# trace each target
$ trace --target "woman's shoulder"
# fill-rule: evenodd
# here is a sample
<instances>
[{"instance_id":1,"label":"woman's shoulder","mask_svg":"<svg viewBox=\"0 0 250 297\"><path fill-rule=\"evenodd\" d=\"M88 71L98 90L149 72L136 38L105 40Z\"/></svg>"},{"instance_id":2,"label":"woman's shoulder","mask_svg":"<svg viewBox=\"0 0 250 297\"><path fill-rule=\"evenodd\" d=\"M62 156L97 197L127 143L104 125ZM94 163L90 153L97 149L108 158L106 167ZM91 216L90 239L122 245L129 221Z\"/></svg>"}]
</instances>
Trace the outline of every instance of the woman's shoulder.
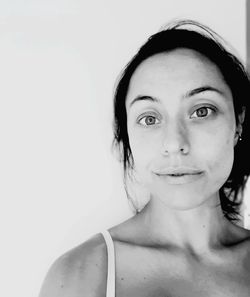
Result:
<instances>
[{"instance_id":1,"label":"woman's shoulder","mask_svg":"<svg viewBox=\"0 0 250 297\"><path fill-rule=\"evenodd\" d=\"M39 297L63 297L69 296L73 297L84 296L82 295L97 297L102 296L106 289L107 263L107 253L105 241L101 233L99 233L90 238L85 242L62 255L55 261L49 270L43 284Z\"/></svg>"}]
</instances>

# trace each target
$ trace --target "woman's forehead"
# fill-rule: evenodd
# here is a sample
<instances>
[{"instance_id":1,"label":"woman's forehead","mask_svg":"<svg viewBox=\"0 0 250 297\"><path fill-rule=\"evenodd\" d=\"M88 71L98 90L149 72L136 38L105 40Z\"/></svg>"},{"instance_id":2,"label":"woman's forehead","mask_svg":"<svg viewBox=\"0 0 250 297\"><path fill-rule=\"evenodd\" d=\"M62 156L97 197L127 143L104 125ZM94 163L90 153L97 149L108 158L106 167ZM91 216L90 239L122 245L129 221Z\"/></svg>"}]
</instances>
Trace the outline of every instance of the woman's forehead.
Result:
<instances>
[{"instance_id":1,"label":"woman's forehead","mask_svg":"<svg viewBox=\"0 0 250 297\"><path fill-rule=\"evenodd\" d=\"M139 76L150 77L160 72L161 76L165 71L166 75L173 75L177 74L178 75L183 72L196 69L200 71L204 71L206 72L212 69L216 69L216 71L220 72L216 64L212 62L205 56L196 51L190 49L180 48L181 49L176 49L168 52L156 54L146 59L139 64L132 76L131 81Z\"/></svg>"},{"instance_id":2,"label":"woman's forehead","mask_svg":"<svg viewBox=\"0 0 250 297\"><path fill-rule=\"evenodd\" d=\"M207 57L193 50L180 48L169 52L157 54L146 59L138 66L131 78L128 91L127 98L129 101L129 97L133 96L137 93L149 91L153 88L164 88L168 90L174 89L188 91L188 88L195 88L207 85L211 85L211 87L220 87L225 92L231 93L229 86L226 83L221 72L215 63L211 62Z\"/></svg>"}]
</instances>

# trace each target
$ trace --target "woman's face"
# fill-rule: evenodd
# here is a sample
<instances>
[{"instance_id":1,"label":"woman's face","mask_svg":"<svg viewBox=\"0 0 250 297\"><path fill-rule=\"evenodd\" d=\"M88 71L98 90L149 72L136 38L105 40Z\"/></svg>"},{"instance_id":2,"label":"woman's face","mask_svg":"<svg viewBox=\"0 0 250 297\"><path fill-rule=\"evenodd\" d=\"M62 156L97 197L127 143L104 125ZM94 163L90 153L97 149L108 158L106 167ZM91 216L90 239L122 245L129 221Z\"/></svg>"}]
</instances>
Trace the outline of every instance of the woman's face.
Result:
<instances>
[{"instance_id":1,"label":"woman's face","mask_svg":"<svg viewBox=\"0 0 250 297\"><path fill-rule=\"evenodd\" d=\"M211 202L211 198L218 199L218 191L227 179L231 171L233 163L236 126L232 94L221 73L215 64L199 53L188 49L178 49L170 52L155 55L142 62L135 71L131 79L126 99L127 121L129 140L134 162L134 173L137 178L150 192L152 197L159 199L168 207L176 209L190 209L205 203Z\"/></svg>"}]
</instances>

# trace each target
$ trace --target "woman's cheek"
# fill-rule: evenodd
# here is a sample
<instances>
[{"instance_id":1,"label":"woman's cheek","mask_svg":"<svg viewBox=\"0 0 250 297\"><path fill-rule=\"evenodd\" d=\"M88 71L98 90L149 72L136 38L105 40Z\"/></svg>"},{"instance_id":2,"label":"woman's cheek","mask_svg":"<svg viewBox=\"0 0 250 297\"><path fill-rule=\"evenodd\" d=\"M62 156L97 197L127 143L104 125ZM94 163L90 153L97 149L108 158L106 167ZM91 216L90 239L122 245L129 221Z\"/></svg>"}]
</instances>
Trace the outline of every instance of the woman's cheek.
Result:
<instances>
[{"instance_id":1,"label":"woman's cheek","mask_svg":"<svg viewBox=\"0 0 250 297\"><path fill-rule=\"evenodd\" d=\"M218 187L218 189L223 185L229 176L231 172L233 164L234 156L234 149L232 137L228 137L222 144L221 140L217 145L213 145L213 151L211 147L210 153L210 157L205 159L209 162L207 164L209 173L214 181L214 185Z\"/></svg>"},{"instance_id":2,"label":"woman's cheek","mask_svg":"<svg viewBox=\"0 0 250 297\"><path fill-rule=\"evenodd\" d=\"M145 137L144 139L137 139L139 138L135 139L131 142L131 150L133 155L134 163L134 173L136 173L137 177L137 179L141 181L142 183L146 183L150 180L151 176L151 165L154 160L157 159L157 151L159 154L159 149L157 146L157 142L155 141L145 141Z\"/></svg>"}]
</instances>

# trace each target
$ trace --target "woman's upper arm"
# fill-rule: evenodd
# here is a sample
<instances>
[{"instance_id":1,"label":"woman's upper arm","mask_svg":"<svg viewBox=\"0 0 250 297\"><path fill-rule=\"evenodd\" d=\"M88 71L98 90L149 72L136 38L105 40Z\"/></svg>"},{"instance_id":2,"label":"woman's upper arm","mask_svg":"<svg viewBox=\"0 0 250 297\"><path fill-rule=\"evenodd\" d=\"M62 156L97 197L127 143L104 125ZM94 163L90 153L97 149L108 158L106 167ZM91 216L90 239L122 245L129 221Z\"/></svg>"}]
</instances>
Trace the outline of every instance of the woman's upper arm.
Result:
<instances>
[{"instance_id":1,"label":"woman's upper arm","mask_svg":"<svg viewBox=\"0 0 250 297\"><path fill-rule=\"evenodd\" d=\"M55 262L51 267L45 278L40 292L39 297L84 297L82 296L91 297L101 297L105 296L106 286L106 273L107 269L106 248L101 238L96 237L62 256L58 259Z\"/></svg>"},{"instance_id":2,"label":"woman's upper arm","mask_svg":"<svg viewBox=\"0 0 250 297\"><path fill-rule=\"evenodd\" d=\"M66 296L65 288L67 290L69 290L70 289L65 286L65 282L69 282L66 275L67 273L67 266L64 259L63 258L59 258L51 267L48 272L43 283L40 293L39 297L50 297L54 296L57 297L61 297Z\"/></svg>"}]
</instances>

